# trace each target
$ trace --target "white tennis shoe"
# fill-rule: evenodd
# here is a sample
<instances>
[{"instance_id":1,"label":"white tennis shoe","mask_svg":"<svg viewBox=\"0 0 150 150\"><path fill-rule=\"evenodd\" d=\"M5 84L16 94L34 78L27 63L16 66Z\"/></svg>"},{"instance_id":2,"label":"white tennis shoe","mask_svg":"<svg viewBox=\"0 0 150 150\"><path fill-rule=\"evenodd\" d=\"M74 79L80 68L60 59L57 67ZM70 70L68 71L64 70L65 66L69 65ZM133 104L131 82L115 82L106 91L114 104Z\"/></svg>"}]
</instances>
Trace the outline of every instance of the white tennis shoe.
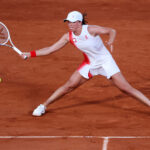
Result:
<instances>
[{"instance_id":1,"label":"white tennis shoe","mask_svg":"<svg viewBox=\"0 0 150 150\"><path fill-rule=\"evenodd\" d=\"M44 114L46 109L46 107L42 104L41 104L33 111L32 115L35 116L40 116Z\"/></svg>"}]
</instances>

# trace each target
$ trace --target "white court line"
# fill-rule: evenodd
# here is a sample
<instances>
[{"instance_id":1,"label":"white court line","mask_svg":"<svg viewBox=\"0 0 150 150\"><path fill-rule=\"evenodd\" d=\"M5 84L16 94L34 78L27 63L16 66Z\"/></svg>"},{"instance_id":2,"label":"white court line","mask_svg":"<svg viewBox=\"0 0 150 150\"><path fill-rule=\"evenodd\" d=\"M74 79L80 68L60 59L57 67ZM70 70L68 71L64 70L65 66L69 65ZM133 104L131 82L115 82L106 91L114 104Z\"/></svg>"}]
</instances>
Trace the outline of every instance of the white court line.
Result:
<instances>
[{"instance_id":1,"label":"white court line","mask_svg":"<svg viewBox=\"0 0 150 150\"><path fill-rule=\"evenodd\" d=\"M103 143L103 145L102 150L107 150L109 139L108 137L105 137Z\"/></svg>"},{"instance_id":2,"label":"white court line","mask_svg":"<svg viewBox=\"0 0 150 150\"><path fill-rule=\"evenodd\" d=\"M142 138L140 139L145 138L150 138L150 136L0 136L0 139L9 139L14 138L18 138L22 139L20 138L28 139L32 138L43 139L47 139L45 138L52 139L67 138L73 139L82 138L96 138L101 139L101 138L105 139L109 138L107 139L127 139Z\"/></svg>"},{"instance_id":3,"label":"white court line","mask_svg":"<svg viewBox=\"0 0 150 150\"><path fill-rule=\"evenodd\" d=\"M138 138L139 139L143 139L145 138L150 139L150 136L0 136L0 139L59 139L63 138L70 139L74 139L89 138L93 138L104 139L103 141L102 150L107 150L108 146L108 143L110 139L134 139Z\"/></svg>"}]
</instances>

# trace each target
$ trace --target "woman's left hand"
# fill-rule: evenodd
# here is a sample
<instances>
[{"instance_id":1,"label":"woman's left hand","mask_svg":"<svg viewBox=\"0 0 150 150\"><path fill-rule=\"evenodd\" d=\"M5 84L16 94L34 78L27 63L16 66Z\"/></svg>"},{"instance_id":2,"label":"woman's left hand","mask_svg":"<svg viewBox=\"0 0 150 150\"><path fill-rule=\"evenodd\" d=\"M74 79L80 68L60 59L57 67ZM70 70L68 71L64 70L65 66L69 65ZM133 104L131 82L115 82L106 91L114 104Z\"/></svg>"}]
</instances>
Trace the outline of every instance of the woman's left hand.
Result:
<instances>
[{"instance_id":1,"label":"woman's left hand","mask_svg":"<svg viewBox=\"0 0 150 150\"><path fill-rule=\"evenodd\" d=\"M113 52L114 46L113 48L113 43L108 41L106 41L106 43L109 47L111 54Z\"/></svg>"}]
</instances>

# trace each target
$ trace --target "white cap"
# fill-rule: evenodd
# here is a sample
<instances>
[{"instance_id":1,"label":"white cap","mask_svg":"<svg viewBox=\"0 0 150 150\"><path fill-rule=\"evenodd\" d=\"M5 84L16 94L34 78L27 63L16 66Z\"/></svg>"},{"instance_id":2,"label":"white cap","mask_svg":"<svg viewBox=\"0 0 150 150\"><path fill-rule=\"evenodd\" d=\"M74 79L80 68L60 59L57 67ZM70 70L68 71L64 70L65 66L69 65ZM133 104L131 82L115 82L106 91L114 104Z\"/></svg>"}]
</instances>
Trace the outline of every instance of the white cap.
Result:
<instances>
[{"instance_id":1,"label":"white cap","mask_svg":"<svg viewBox=\"0 0 150 150\"><path fill-rule=\"evenodd\" d=\"M80 12L76 11L73 11L69 13L66 19L64 19L64 22L67 21L73 22L80 21L82 22L83 18L83 16Z\"/></svg>"}]
</instances>

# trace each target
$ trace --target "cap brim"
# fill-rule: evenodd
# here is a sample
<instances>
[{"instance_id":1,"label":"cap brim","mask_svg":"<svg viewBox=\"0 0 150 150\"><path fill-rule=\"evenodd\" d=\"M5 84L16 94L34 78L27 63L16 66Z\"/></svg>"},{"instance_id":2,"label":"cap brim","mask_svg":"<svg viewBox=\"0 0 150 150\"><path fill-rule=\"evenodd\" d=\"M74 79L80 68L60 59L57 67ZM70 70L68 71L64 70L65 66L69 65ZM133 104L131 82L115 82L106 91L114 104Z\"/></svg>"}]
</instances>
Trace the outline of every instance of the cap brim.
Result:
<instances>
[{"instance_id":1,"label":"cap brim","mask_svg":"<svg viewBox=\"0 0 150 150\"><path fill-rule=\"evenodd\" d=\"M77 20L72 20L74 21L70 20L64 19L64 22L68 21L73 23L74 22L79 21Z\"/></svg>"},{"instance_id":2,"label":"cap brim","mask_svg":"<svg viewBox=\"0 0 150 150\"><path fill-rule=\"evenodd\" d=\"M68 21L73 23L74 22L78 21L83 22L79 20L76 20L64 19L64 22Z\"/></svg>"},{"instance_id":3,"label":"cap brim","mask_svg":"<svg viewBox=\"0 0 150 150\"><path fill-rule=\"evenodd\" d=\"M64 22L69 21L66 19L64 19Z\"/></svg>"}]
</instances>

